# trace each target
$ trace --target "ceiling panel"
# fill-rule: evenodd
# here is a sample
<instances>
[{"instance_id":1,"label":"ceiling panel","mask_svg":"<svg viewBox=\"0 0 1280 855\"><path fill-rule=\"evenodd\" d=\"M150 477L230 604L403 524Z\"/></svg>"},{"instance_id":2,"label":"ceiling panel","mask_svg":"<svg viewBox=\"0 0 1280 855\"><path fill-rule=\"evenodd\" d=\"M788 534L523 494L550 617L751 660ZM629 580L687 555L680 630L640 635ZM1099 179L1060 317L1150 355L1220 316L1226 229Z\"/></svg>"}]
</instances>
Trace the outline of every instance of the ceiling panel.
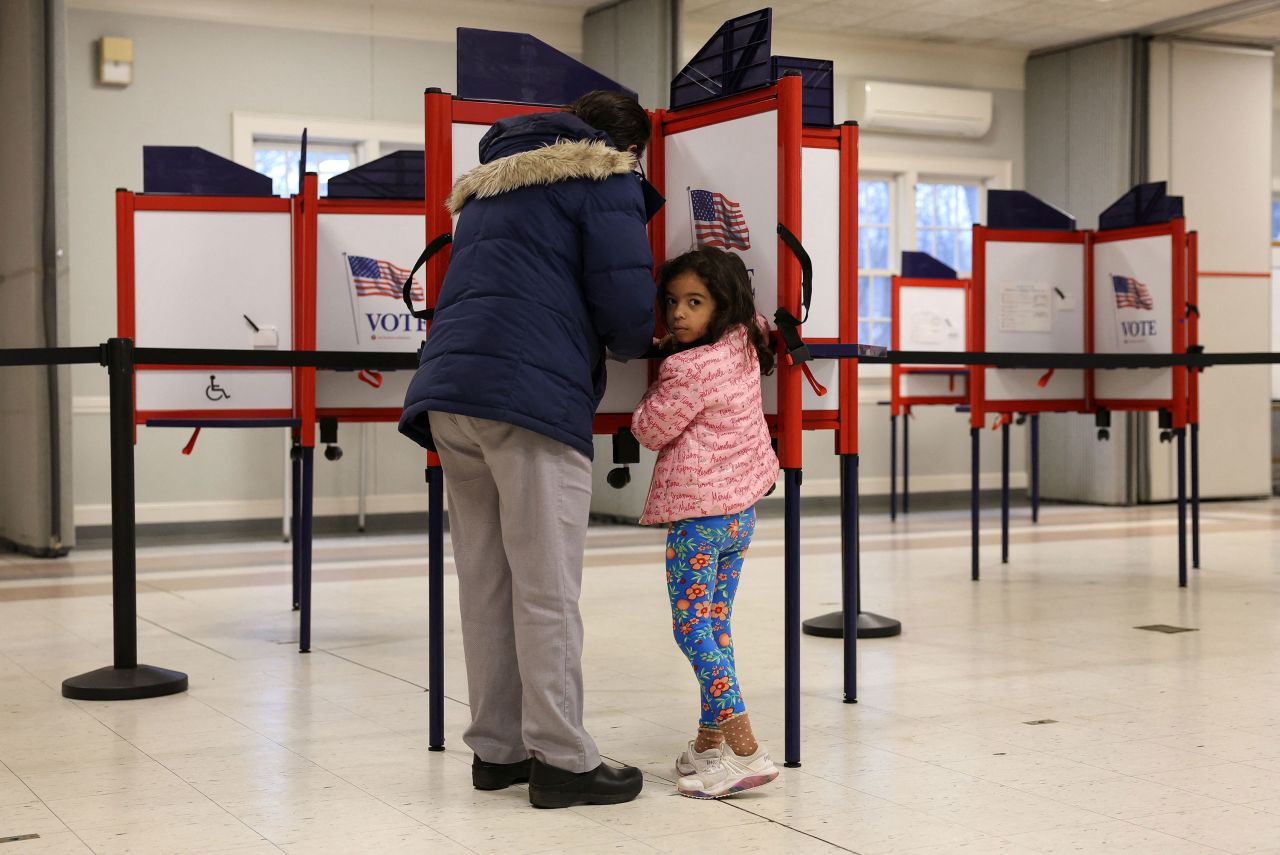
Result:
<instances>
[{"instance_id":1,"label":"ceiling panel","mask_svg":"<svg viewBox=\"0 0 1280 855\"><path fill-rule=\"evenodd\" d=\"M775 26L780 29L856 36L861 35L1034 50L1112 35L1140 31L1166 21L1225 6L1239 7L1223 0L1009 0L793 0L773 0ZM1248 21L1184 31L1179 34L1242 38L1254 41L1280 42L1280 1ZM686 16L700 27L710 27L724 20L761 7L767 0L685 0Z\"/></svg>"}]
</instances>

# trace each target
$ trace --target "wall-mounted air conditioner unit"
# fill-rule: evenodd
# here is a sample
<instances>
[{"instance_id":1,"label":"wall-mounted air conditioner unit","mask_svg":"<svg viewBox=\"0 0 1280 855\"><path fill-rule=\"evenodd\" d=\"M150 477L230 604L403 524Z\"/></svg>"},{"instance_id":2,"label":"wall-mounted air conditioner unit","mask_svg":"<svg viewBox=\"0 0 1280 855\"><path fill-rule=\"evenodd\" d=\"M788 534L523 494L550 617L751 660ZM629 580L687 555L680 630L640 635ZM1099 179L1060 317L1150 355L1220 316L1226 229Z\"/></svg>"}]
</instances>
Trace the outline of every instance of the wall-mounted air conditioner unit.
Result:
<instances>
[{"instance_id":1,"label":"wall-mounted air conditioner unit","mask_svg":"<svg viewBox=\"0 0 1280 855\"><path fill-rule=\"evenodd\" d=\"M971 138L983 137L990 130L993 114L993 97L990 91L867 81L863 87L864 105L860 125L868 130Z\"/></svg>"}]
</instances>

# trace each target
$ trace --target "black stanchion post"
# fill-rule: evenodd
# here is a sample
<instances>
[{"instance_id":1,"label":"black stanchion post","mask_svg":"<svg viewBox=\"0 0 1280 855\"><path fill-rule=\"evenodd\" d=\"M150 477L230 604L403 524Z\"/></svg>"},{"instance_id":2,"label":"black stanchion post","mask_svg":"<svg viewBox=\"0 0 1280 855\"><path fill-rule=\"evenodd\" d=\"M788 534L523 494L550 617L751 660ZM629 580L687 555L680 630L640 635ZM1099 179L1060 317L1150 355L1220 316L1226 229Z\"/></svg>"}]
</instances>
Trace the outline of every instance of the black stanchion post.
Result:
<instances>
[{"instance_id":1,"label":"black stanchion post","mask_svg":"<svg viewBox=\"0 0 1280 855\"><path fill-rule=\"evenodd\" d=\"M1192 567L1200 570L1200 503L1199 464L1199 423L1192 423L1190 427L1191 466L1191 528L1192 550Z\"/></svg>"},{"instance_id":2,"label":"black stanchion post","mask_svg":"<svg viewBox=\"0 0 1280 855\"><path fill-rule=\"evenodd\" d=\"M1001 448L1002 452L1001 467L1001 562L1007 565L1009 557L1009 541L1010 471L1010 424L1006 421L1001 427Z\"/></svg>"},{"instance_id":3,"label":"black stanchion post","mask_svg":"<svg viewBox=\"0 0 1280 855\"><path fill-rule=\"evenodd\" d=\"M428 466L426 473L428 488L428 520L429 602L428 606L429 630L429 751L444 751L444 604L443 581L444 569L443 546L443 469L438 466Z\"/></svg>"},{"instance_id":4,"label":"black stanchion post","mask_svg":"<svg viewBox=\"0 0 1280 855\"><path fill-rule=\"evenodd\" d=\"M301 478L301 447L295 435L290 450L291 490L290 512L291 516L290 529L292 572L292 607L296 612L300 607L300 592L301 554L300 547L301 541L300 528Z\"/></svg>"},{"instance_id":5,"label":"black stanchion post","mask_svg":"<svg viewBox=\"0 0 1280 855\"><path fill-rule=\"evenodd\" d=\"M1030 487L1031 519L1033 524L1038 523L1040 504L1039 478L1040 470L1040 447L1039 414L1031 414L1029 423L1030 437Z\"/></svg>"},{"instance_id":6,"label":"black stanchion post","mask_svg":"<svg viewBox=\"0 0 1280 855\"><path fill-rule=\"evenodd\" d=\"M976 427L971 427L971 578L974 582L979 580L979 494L980 429Z\"/></svg>"},{"instance_id":7,"label":"black stanchion post","mask_svg":"<svg viewBox=\"0 0 1280 855\"><path fill-rule=\"evenodd\" d=\"M897 417L891 414L890 419L890 521L896 521L897 511Z\"/></svg>"},{"instance_id":8,"label":"black stanchion post","mask_svg":"<svg viewBox=\"0 0 1280 855\"><path fill-rule=\"evenodd\" d=\"M134 347L131 339L112 338L105 344L104 361L109 374L112 534L113 665L68 678L62 685L62 696L73 699L109 701L148 698L183 692L189 687L187 674L137 663L135 486L134 479L134 409L133 405Z\"/></svg>"},{"instance_id":9,"label":"black stanchion post","mask_svg":"<svg viewBox=\"0 0 1280 855\"><path fill-rule=\"evenodd\" d=\"M857 703L857 627L860 608L859 492L859 458L857 454L841 455L841 485L842 507L841 522L842 542L842 596L844 688L844 703Z\"/></svg>"},{"instance_id":10,"label":"black stanchion post","mask_svg":"<svg viewBox=\"0 0 1280 855\"><path fill-rule=\"evenodd\" d=\"M902 425L902 512L905 517L909 512L909 497L910 493L909 482L909 427L911 416L910 408L903 412Z\"/></svg>"},{"instance_id":11,"label":"black stanchion post","mask_svg":"<svg viewBox=\"0 0 1280 855\"><path fill-rule=\"evenodd\" d=\"M1176 441L1177 473L1178 544L1178 571L1179 587L1187 587L1187 500L1186 461L1186 429L1182 428L1175 431Z\"/></svg>"},{"instance_id":12,"label":"black stanchion post","mask_svg":"<svg viewBox=\"0 0 1280 855\"><path fill-rule=\"evenodd\" d=\"M301 485L299 547L300 567L299 604L300 608L299 625L299 650L303 653L309 652L311 647L313 529L314 467L314 447L305 446L301 448L300 475Z\"/></svg>"},{"instance_id":13,"label":"black stanchion post","mask_svg":"<svg viewBox=\"0 0 1280 855\"><path fill-rule=\"evenodd\" d=\"M784 765L789 768L800 767L800 634L801 626L799 602L800 596L800 469L784 469L784 588L784 650L785 740Z\"/></svg>"}]
</instances>

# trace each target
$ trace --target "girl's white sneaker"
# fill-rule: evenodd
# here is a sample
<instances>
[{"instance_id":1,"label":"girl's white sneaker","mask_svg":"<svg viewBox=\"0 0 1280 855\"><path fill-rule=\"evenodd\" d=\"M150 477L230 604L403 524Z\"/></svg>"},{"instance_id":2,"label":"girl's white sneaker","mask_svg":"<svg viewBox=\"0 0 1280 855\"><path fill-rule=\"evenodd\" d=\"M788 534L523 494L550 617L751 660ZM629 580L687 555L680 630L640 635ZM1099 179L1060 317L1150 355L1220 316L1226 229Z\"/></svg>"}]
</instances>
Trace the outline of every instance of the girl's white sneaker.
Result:
<instances>
[{"instance_id":1,"label":"girl's white sneaker","mask_svg":"<svg viewBox=\"0 0 1280 855\"><path fill-rule=\"evenodd\" d=\"M726 742L720 751L721 757L706 764L705 768L696 770L693 774L681 777L677 784L677 789L680 794L691 798L718 799L749 789L761 786L774 780L779 774L764 746L759 746L753 755L743 757L736 755Z\"/></svg>"},{"instance_id":2,"label":"girl's white sneaker","mask_svg":"<svg viewBox=\"0 0 1280 855\"><path fill-rule=\"evenodd\" d=\"M690 740L686 748L677 758L675 767L678 778L693 775L705 769L710 762L719 760L722 752L717 748L711 748L704 752L696 752L694 746L696 741Z\"/></svg>"}]
</instances>

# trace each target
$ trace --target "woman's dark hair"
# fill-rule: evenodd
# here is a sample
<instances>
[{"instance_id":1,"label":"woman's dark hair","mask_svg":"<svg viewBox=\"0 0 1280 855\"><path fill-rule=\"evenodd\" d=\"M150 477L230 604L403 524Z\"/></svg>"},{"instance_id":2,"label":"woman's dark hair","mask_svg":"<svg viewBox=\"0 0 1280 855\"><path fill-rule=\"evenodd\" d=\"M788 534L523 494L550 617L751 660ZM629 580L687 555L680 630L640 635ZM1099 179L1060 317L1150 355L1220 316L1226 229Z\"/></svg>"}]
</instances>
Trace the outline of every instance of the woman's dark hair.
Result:
<instances>
[{"instance_id":1,"label":"woman's dark hair","mask_svg":"<svg viewBox=\"0 0 1280 855\"><path fill-rule=\"evenodd\" d=\"M737 325L744 326L749 341L756 351L762 374L771 374L775 365L775 357L764 332L756 320L757 313L748 273L744 263L738 255L713 247L700 247L666 261L660 268L659 281L663 294L675 278L685 273L692 273L704 282L715 304L715 310L707 328L706 338L713 342L719 340L728 330Z\"/></svg>"},{"instance_id":2,"label":"woman's dark hair","mask_svg":"<svg viewBox=\"0 0 1280 855\"><path fill-rule=\"evenodd\" d=\"M649 116L636 100L620 92L604 90L597 90L586 93L564 109L589 125L608 134L618 150L625 151L635 144L637 158L643 154L651 135L651 126Z\"/></svg>"}]
</instances>

